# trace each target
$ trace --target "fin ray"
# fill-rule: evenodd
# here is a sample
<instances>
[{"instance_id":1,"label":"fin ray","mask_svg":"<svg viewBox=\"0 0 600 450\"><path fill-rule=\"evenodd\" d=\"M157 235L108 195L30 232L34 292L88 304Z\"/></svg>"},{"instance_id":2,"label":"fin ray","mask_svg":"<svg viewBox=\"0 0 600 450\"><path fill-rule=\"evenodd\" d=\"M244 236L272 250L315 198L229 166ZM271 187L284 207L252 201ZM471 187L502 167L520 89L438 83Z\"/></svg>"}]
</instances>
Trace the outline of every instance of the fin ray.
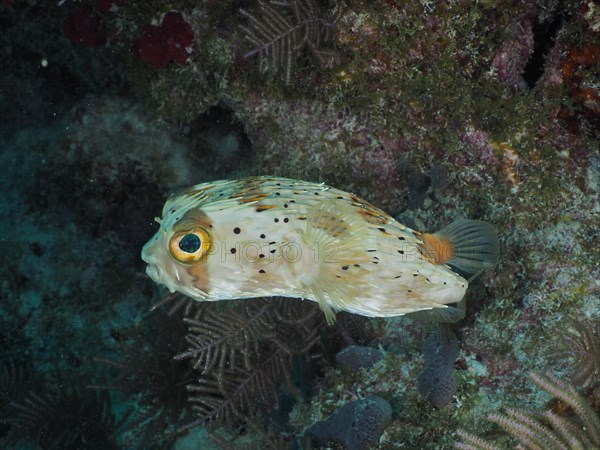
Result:
<instances>
[{"instance_id":1,"label":"fin ray","mask_svg":"<svg viewBox=\"0 0 600 450\"><path fill-rule=\"evenodd\" d=\"M498 239L496 231L492 225L484 221L460 219L454 222L432 235L439 239L443 239L450 242L452 246L452 253L449 258L445 263L471 275L474 277L483 271L493 268L497 264L499 255L499 248Z\"/></svg>"}]
</instances>

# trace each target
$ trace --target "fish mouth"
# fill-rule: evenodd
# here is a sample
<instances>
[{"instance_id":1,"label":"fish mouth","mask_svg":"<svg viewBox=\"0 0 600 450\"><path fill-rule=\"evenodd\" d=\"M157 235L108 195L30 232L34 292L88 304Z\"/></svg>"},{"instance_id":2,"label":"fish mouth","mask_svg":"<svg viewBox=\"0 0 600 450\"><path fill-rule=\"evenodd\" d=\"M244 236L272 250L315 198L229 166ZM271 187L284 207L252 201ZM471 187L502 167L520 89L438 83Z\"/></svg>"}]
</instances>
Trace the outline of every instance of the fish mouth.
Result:
<instances>
[{"instance_id":1,"label":"fish mouth","mask_svg":"<svg viewBox=\"0 0 600 450\"><path fill-rule=\"evenodd\" d=\"M150 278L156 282L160 282L161 274L161 272L159 268L154 264L149 264L146 268L146 273Z\"/></svg>"},{"instance_id":2,"label":"fish mouth","mask_svg":"<svg viewBox=\"0 0 600 450\"><path fill-rule=\"evenodd\" d=\"M152 264L153 256L157 249L157 243L159 240L159 233L156 233L143 247L141 253L141 258L145 263Z\"/></svg>"},{"instance_id":3,"label":"fish mouth","mask_svg":"<svg viewBox=\"0 0 600 450\"><path fill-rule=\"evenodd\" d=\"M141 259L145 262L149 264L151 263L150 258L150 242L147 242L149 243L145 244L142 250L141 255Z\"/></svg>"}]
</instances>

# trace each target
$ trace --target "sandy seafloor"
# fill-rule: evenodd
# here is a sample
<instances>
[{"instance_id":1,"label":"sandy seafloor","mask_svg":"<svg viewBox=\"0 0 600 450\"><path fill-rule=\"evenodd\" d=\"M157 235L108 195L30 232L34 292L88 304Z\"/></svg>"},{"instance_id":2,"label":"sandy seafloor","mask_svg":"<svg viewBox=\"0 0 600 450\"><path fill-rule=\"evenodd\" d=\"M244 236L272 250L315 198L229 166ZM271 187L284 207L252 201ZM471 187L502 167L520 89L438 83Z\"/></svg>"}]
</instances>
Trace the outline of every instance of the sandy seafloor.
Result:
<instances>
[{"instance_id":1,"label":"sandy seafloor","mask_svg":"<svg viewBox=\"0 0 600 450\"><path fill-rule=\"evenodd\" d=\"M559 411L585 443L600 448L600 426L594 431L600 408L600 8L596 1L527 2L323 1L290 1L288 7L237 0L192 2L62 1L0 1L0 394L0 447L15 449L112 449L310 448L308 435L321 433L323 442L313 439L311 448L437 449L478 447L456 434L462 429L498 448L527 448L514 417L505 430L487 418L508 408ZM469 286L466 318L450 326L406 318L366 319L340 316L336 325L328 328L316 306L296 299L247 301L195 306L176 298L154 312L150 309L169 293L146 276L140 249L159 227L155 221L168 194L197 183L254 175L274 175L327 183L371 201L408 226L423 231L436 230L459 218L485 219L498 229L501 261ZM285 32L283 20L258 44L251 39L254 20L273 24L274 12L308 34L288 47L268 48L279 55L259 68L257 55ZM568 401L557 402L527 377L533 371L558 377L561 396L585 399L587 416L574 413ZM370 416L339 414L340 407L375 396L384 400ZM172 359L192 348L209 349L194 368L192 358ZM437 343L437 361L426 344L443 329L453 334ZM317 433L313 425L336 412L336 423ZM378 355L373 361L354 347L348 359L338 356L354 344ZM538 423L552 435L560 434L545 418ZM307 6L295 17L292 7ZM418 388L419 376L430 388Z\"/></svg>"}]
</instances>

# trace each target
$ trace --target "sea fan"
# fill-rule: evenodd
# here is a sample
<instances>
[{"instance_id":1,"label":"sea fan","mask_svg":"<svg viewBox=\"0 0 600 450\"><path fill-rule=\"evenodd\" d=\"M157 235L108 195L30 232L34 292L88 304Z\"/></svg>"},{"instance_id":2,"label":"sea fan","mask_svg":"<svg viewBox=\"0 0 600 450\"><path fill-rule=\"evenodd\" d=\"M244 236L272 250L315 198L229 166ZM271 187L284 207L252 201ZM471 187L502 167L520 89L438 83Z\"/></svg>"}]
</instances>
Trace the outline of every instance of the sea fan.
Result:
<instances>
[{"instance_id":1,"label":"sea fan","mask_svg":"<svg viewBox=\"0 0 600 450\"><path fill-rule=\"evenodd\" d=\"M512 408L503 413L494 413L489 416L489 420L495 422L509 435L516 440L520 449L534 450L539 449L557 450L570 449L595 449L600 447L600 418L588 401L571 385L550 374L530 373L530 379L539 387L570 407L574 413L574 417L562 417L549 409L545 411L534 411ZM458 434L462 441L456 444L456 448L474 450L494 450L502 448L493 443L459 429Z\"/></svg>"},{"instance_id":2,"label":"sea fan","mask_svg":"<svg viewBox=\"0 0 600 450\"><path fill-rule=\"evenodd\" d=\"M39 394L31 393L24 401L14 404L15 413L7 422L11 427L8 437L9 443L33 441L39 449L79 449L83 448L92 449L118 449L115 439L115 435L129 417L127 413L118 421L112 411L111 402L108 392L93 391L78 385L72 385L68 387L58 385L54 388Z\"/></svg>"},{"instance_id":3,"label":"sea fan","mask_svg":"<svg viewBox=\"0 0 600 450\"><path fill-rule=\"evenodd\" d=\"M102 391L115 390L136 398L137 408L132 420L127 423L126 429L140 434L140 447L148 448L151 443L163 445L175 437L165 430L183 420L189 420L190 406L189 408L187 385L195 380L195 374L189 361L174 360L173 356L185 346L185 338L187 331L180 312L169 315L161 308L155 308L144 323L144 329L133 329L125 332L121 345L122 357L120 361L103 358L93 358L97 361L115 369L115 374L110 383L103 385L92 385L87 387Z\"/></svg>"},{"instance_id":4,"label":"sea fan","mask_svg":"<svg viewBox=\"0 0 600 450\"><path fill-rule=\"evenodd\" d=\"M561 329L562 333L562 342L560 350L553 356L558 359L566 360L570 362L571 379L576 386L580 386L584 388L592 388L600 383L600 319L593 320L586 318L582 318L575 321L570 321Z\"/></svg>"},{"instance_id":5,"label":"sea fan","mask_svg":"<svg viewBox=\"0 0 600 450\"><path fill-rule=\"evenodd\" d=\"M189 428L197 425L226 423L231 426L239 419L254 415L258 408L267 409L278 409L279 390L282 383L290 391L297 394L291 378L291 368L295 355L320 357L323 353L319 332L325 328L324 317L316 305L287 299L252 299L241 302L221 302L204 307L199 317L185 319L189 327L188 341L191 347L175 359L192 359L195 368L201 373L196 382L187 387L191 391L190 401L197 414L197 420L183 428Z\"/></svg>"},{"instance_id":6,"label":"sea fan","mask_svg":"<svg viewBox=\"0 0 600 450\"><path fill-rule=\"evenodd\" d=\"M241 14L247 18L249 22L248 26L242 27L246 39L255 47L244 55L245 59L258 55L260 67L264 69L268 68L276 74L282 67L285 72L285 79L286 85L290 84L293 61L306 49L324 67L335 57L336 52L323 46L331 42L332 32L336 17L325 15L313 0L292 0L290 1L273 1L269 2L259 1L258 9L259 15L254 15L242 9Z\"/></svg>"}]
</instances>

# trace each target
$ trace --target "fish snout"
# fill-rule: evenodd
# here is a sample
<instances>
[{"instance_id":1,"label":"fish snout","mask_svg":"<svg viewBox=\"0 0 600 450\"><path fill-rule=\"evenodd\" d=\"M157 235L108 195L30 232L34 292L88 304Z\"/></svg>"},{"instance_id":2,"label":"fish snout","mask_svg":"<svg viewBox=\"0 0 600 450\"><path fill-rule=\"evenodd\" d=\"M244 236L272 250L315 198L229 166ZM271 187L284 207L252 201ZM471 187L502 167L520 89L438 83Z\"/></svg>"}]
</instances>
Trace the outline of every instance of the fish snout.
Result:
<instances>
[{"instance_id":1,"label":"fish snout","mask_svg":"<svg viewBox=\"0 0 600 450\"><path fill-rule=\"evenodd\" d=\"M150 278L156 282L160 282L161 276L161 272L160 268L156 265L151 263L150 262L146 268L146 273Z\"/></svg>"},{"instance_id":2,"label":"fish snout","mask_svg":"<svg viewBox=\"0 0 600 450\"><path fill-rule=\"evenodd\" d=\"M142 250L141 255L142 260L146 263L149 264L151 263L150 256L150 246L151 242L149 242L145 244Z\"/></svg>"}]
</instances>

